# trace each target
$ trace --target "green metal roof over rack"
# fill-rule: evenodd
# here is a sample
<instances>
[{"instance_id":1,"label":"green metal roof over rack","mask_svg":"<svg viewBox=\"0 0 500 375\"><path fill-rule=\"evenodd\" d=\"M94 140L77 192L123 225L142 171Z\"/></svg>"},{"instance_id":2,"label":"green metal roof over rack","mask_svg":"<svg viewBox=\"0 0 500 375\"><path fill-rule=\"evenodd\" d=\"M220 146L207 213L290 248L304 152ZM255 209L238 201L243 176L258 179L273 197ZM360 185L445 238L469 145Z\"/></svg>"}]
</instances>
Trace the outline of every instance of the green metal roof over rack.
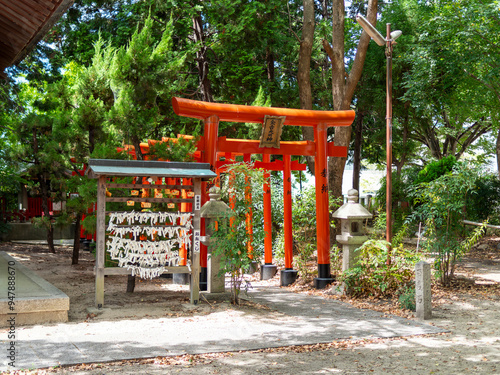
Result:
<instances>
[{"instance_id":1,"label":"green metal roof over rack","mask_svg":"<svg viewBox=\"0 0 500 375\"><path fill-rule=\"evenodd\" d=\"M203 180L207 180L217 176L217 174L210 170L210 164L206 163L176 162L154 161L128 160L102 159L90 159L89 161L87 173L90 178L97 178L100 176L128 176L141 177L139 176L151 177L156 176L178 178L199 178Z\"/></svg>"}]
</instances>

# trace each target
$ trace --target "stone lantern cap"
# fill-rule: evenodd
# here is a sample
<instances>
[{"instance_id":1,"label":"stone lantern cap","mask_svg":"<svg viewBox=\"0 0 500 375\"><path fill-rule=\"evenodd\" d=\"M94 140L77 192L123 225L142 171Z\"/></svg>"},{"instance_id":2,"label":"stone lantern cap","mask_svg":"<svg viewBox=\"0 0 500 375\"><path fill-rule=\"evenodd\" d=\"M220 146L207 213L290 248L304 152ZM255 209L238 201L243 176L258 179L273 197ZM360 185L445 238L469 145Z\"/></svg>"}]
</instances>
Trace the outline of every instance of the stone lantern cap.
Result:
<instances>
[{"instance_id":1,"label":"stone lantern cap","mask_svg":"<svg viewBox=\"0 0 500 375\"><path fill-rule=\"evenodd\" d=\"M210 200L205 203L201 208L200 213L201 218L220 218L232 216L233 212L229 206L224 202L220 200L220 188L216 186L210 187L209 194Z\"/></svg>"},{"instance_id":2,"label":"stone lantern cap","mask_svg":"<svg viewBox=\"0 0 500 375\"><path fill-rule=\"evenodd\" d=\"M355 189L350 189L348 192L348 202L346 203L333 213L332 218L342 219L359 220L372 218L374 216L364 207L358 203L358 191Z\"/></svg>"}]
</instances>

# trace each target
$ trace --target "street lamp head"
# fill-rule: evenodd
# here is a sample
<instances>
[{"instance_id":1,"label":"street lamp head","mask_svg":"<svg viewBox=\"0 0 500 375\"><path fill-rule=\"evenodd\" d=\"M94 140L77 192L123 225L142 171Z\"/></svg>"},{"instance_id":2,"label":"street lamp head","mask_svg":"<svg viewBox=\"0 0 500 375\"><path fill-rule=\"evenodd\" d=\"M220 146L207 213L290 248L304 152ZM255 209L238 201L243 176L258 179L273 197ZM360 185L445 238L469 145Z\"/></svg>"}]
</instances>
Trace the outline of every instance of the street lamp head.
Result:
<instances>
[{"instance_id":1,"label":"street lamp head","mask_svg":"<svg viewBox=\"0 0 500 375\"><path fill-rule=\"evenodd\" d=\"M357 15L356 20L361 26L379 46L383 46L387 43L385 39L367 19L361 15Z\"/></svg>"},{"instance_id":2,"label":"street lamp head","mask_svg":"<svg viewBox=\"0 0 500 375\"><path fill-rule=\"evenodd\" d=\"M402 31L400 30L396 30L390 33L391 40L395 40L402 35Z\"/></svg>"}]
</instances>

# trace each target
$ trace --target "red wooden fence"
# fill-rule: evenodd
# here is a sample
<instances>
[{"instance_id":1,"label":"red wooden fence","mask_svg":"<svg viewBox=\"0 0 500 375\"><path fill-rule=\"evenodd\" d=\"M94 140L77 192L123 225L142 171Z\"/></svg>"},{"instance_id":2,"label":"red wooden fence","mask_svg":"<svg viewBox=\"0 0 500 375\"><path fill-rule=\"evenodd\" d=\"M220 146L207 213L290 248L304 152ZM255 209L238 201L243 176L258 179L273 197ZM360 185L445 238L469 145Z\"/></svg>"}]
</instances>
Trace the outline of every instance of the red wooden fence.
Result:
<instances>
[{"instance_id":1,"label":"red wooden fence","mask_svg":"<svg viewBox=\"0 0 500 375\"><path fill-rule=\"evenodd\" d=\"M6 222L17 221L23 222L28 221L32 218L37 217L43 216L42 203L42 198L28 198L28 208L21 210L7 210L5 197L0 197L0 221ZM48 207L52 215L53 207L52 200L48 199Z\"/></svg>"}]
</instances>

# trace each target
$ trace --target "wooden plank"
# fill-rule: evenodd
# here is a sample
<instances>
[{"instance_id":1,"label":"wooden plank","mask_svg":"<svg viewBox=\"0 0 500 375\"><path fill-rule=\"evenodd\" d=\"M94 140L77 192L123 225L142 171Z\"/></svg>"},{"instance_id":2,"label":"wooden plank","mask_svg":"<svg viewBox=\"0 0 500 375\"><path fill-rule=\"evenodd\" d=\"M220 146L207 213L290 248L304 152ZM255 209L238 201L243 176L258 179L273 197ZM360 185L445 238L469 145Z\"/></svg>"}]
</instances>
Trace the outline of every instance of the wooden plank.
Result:
<instances>
[{"instance_id":1,"label":"wooden plank","mask_svg":"<svg viewBox=\"0 0 500 375\"><path fill-rule=\"evenodd\" d=\"M126 268L118 267L108 267L104 269L104 274L107 275L129 275L133 272L132 271ZM190 272L188 267L186 266L171 266L173 267L169 267L165 268L167 269L163 274L185 273L189 273Z\"/></svg>"},{"instance_id":2,"label":"wooden plank","mask_svg":"<svg viewBox=\"0 0 500 375\"><path fill-rule=\"evenodd\" d=\"M8 39L14 39L18 40L18 44L20 43L24 46L28 40L32 37L34 31L31 31L23 25L18 24L9 19L4 19L2 23L0 23L1 30L7 35L11 37Z\"/></svg>"},{"instance_id":3,"label":"wooden plank","mask_svg":"<svg viewBox=\"0 0 500 375\"><path fill-rule=\"evenodd\" d=\"M184 202L189 203L193 203L194 199L185 198L187 199L178 198L154 198L150 197L146 198L130 197L107 197L105 202L125 202L130 201L139 202L162 203L182 203Z\"/></svg>"},{"instance_id":4,"label":"wooden plank","mask_svg":"<svg viewBox=\"0 0 500 375\"><path fill-rule=\"evenodd\" d=\"M29 1L29 6L40 10L45 9L49 11L49 14L52 14L54 12L55 8L59 6L62 1L63 0L26 0L24 1Z\"/></svg>"},{"instance_id":5,"label":"wooden plank","mask_svg":"<svg viewBox=\"0 0 500 375\"><path fill-rule=\"evenodd\" d=\"M115 188L140 189L169 189L188 190L192 191L192 185L166 185L144 184L124 184L108 183L107 186L109 188Z\"/></svg>"},{"instance_id":6,"label":"wooden plank","mask_svg":"<svg viewBox=\"0 0 500 375\"><path fill-rule=\"evenodd\" d=\"M41 22L38 23L32 22L28 19L29 15L24 16L16 12L5 4L0 3L0 12L4 14L6 19L9 19L20 27L21 24L25 29L30 31L34 35L40 26Z\"/></svg>"},{"instance_id":7,"label":"wooden plank","mask_svg":"<svg viewBox=\"0 0 500 375\"><path fill-rule=\"evenodd\" d=\"M101 176L98 181L97 200L97 209L96 238L96 260L95 297L95 304L97 308L102 308L104 304L104 283L105 247L105 231L106 225L105 221L106 201L106 188L105 184L106 180L106 176Z\"/></svg>"},{"instance_id":8,"label":"wooden plank","mask_svg":"<svg viewBox=\"0 0 500 375\"><path fill-rule=\"evenodd\" d=\"M52 9L54 8L54 4L51 4L51 8L47 9L49 8L42 6L36 1L21 1L9 1L8 6L18 13L26 15L31 15L32 17L36 16L36 18L43 22L52 14Z\"/></svg>"},{"instance_id":9,"label":"wooden plank","mask_svg":"<svg viewBox=\"0 0 500 375\"><path fill-rule=\"evenodd\" d=\"M462 220L463 223L467 225L479 226L483 226L484 224L482 223L465 220ZM488 224L484 225L488 228L496 229L500 229L500 226L496 225Z\"/></svg>"}]
</instances>

